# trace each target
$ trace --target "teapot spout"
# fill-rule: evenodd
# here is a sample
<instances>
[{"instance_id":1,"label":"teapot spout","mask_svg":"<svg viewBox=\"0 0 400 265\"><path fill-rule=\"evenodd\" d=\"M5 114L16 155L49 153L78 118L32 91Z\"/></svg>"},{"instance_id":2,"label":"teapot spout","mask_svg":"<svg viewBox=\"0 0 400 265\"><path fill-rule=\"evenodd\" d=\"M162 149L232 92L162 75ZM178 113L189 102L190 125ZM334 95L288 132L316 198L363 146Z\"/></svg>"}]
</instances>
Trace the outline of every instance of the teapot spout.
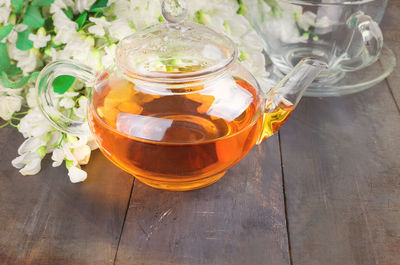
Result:
<instances>
[{"instance_id":1,"label":"teapot spout","mask_svg":"<svg viewBox=\"0 0 400 265\"><path fill-rule=\"evenodd\" d=\"M328 68L327 63L311 58L304 58L273 88L265 95L265 108L263 118L262 132L258 140L257 145L265 139L271 136L281 128L297 105L306 90L313 81L323 70Z\"/></svg>"}]
</instances>

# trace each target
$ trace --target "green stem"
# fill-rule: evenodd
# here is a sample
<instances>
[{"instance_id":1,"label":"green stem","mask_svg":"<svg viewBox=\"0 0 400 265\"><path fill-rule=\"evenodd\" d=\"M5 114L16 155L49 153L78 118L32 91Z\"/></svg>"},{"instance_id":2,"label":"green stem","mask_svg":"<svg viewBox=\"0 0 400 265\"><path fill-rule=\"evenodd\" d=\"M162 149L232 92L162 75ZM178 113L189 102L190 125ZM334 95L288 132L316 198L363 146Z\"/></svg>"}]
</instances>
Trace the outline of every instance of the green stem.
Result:
<instances>
[{"instance_id":1,"label":"green stem","mask_svg":"<svg viewBox=\"0 0 400 265\"><path fill-rule=\"evenodd\" d=\"M25 111L23 112L17 112L13 114L15 115L24 115L29 113L29 111Z\"/></svg>"},{"instance_id":2,"label":"green stem","mask_svg":"<svg viewBox=\"0 0 400 265\"><path fill-rule=\"evenodd\" d=\"M9 123L10 125L16 128L18 128L18 124L14 124L10 118Z\"/></svg>"},{"instance_id":3,"label":"green stem","mask_svg":"<svg viewBox=\"0 0 400 265\"><path fill-rule=\"evenodd\" d=\"M65 133L62 133L62 136L57 146L60 147L61 147L61 145L66 135Z\"/></svg>"},{"instance_id":4,"label":"green stem","mask_svg":"<svg viewBox=\"0 0 400 265\"><path fill-rule=\"evenodd\" d=\"M82 27L80 30L84 30L88 27L96 24L93 22L89 22L91 23L88 23L83 26Z\"/></svg>"},{"instance_id":5,"label":"green stem","mask_svg":"<svg viewBox=\"0 0 400 265\"><path fill-rule=\"evenodd\" d=\"M0 128L3 128L7 126L8 124L9 126L10 121L7 121L7 122L1 125L0 124Z\"/></svg>"}]
</instances>

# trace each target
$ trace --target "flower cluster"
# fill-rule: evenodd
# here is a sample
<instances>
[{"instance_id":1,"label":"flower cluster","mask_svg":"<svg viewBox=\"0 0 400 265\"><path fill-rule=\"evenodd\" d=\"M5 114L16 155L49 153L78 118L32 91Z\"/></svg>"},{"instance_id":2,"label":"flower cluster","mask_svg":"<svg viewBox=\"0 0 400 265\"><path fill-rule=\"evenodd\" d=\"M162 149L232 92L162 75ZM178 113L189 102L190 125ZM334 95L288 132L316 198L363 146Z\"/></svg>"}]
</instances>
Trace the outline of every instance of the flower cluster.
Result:
<instances>
[{"instance_id":1,"label":"flower cluster","mask_svg":"<svg viewBox=\"0 0 400 265\"><path fill-rule=\"evenodd\" d=\"M255 21L264 36L273 36L273 38L279 40L284 43L304 43L310 40L318 41L319 37L314 31L315 28L325 28L329 26L329 18L326 16L318 16L313 12L303 10L301 5L291 3L287 1L269 0L244 0L247 5L253 8L254 13L252 17L249 17L253 14L243 12L249 19ZM261 16L255 15L254 14L262 14Z\"/></svg>"},{"instance_id":2,"label":"flower cluster","mask_svg":"<svg viewBox=\"0 0 400 265\"><path fill-rule=\"evenodd\" d=\"M40 172L41 160L50 152L54 166L60 166L64 160L72 183L86 180L86 172L81 169L81 165L87 164L92 150L97 149L92 137L83 136L77 137L65 134L52 127L37 107L34 84L39 72L44 65L55 60L66 59L85 64L99 71L105 69L113 64L116 45L121 39L143 28L163 21L160 10L161 4L160 0L36 0L29 1L18 0L0 0L0 116L5 122L1 126L10 125L15 126L26 139L18 150L19 156L11 162L24 175L32 175ZM230 36L239 48L240 52L239 60L247 68L262 82L267 77L261 41L249 23L241 13L241 2L236 0L221 0L207 1L187 0L189 8L188 20L198 22ZM54 100L61 112L74 119L84 120L89 88L70 77L60 76L61 80L53 83L54 90L62 91Z\"/></svg>"}]
</instances>

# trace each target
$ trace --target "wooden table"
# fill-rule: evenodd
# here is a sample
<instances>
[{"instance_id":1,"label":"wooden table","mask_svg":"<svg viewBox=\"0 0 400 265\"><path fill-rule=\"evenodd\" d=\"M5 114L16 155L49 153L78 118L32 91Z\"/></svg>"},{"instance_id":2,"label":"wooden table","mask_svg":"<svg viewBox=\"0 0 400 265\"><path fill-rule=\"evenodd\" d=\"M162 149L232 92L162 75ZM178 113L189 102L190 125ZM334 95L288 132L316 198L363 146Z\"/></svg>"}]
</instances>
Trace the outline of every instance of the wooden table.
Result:
<instances>
[{"instance_id":1,"label":"wooden table","mask_svg":"<svg viewBox=\"0 0 400 265\"><path fill-rule=\"evenodd\" d=\"M37 265L58 264L204 264L333 265L400 265L400 71L399 66L387 80L364 92L337 98L304 98L289 121L278 134L253 149L249 155L229 172L222 180L211 186L197 191L178 193L161 191L149 188L114 166L98 152L94 152L91 163L85 168L88 172L88 180L82 184L71 184L64 167L52 168L50 158L43 161L41 174L34 176L22 176L9 164L16 155L16 147L24 140L13 127L0 130L0 264L33 264ZM400 1L391 0L383 24L386 44L393 49L400 62Z\"/></svg>"}]
</instances>

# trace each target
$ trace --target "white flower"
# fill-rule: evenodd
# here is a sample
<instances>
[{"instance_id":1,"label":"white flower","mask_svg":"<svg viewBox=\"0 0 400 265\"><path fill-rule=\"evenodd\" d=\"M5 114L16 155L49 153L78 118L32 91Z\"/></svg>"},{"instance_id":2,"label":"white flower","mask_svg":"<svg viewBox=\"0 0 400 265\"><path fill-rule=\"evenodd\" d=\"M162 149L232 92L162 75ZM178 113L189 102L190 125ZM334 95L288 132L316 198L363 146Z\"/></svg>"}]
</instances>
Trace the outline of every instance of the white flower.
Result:
<instances>
[{"instance_id":1,"label":"white flower","mask_svg":"<svg viewBox=\"0 0 400 265\"><path fill-rule=\"evenodd\" d=\"M134 33L135 31L132 29L127 21L120 19L118 19L111 22L110 21L110 25L108 29L111 37L114 39L119 41L120 40Z\"/></svg>"},{"instance_id":2,"label":"white flower","mask_svg":"<svg viewBox=\"0 0 400 265\"><path fill-rule=\"evenodd\" d=\"M23 57L19 58L17 65L18 67L22 69L24 74L26 74L32 72L38 67L39 67L43 64L34 53L30 53L25 57Z\"/></svg>"},{"instance_id":3,"label":"white flower","mask_svg":"<svg viewBox=\"0 0 400 265\"><path fill-rule=\"evenodd\" d=\"M87 115L88 100L87 97L83 96L81 96L78 100L79 106L78 108L74 108L73 111L74 115L81 120L85 120Z\"/></svg>"},{"instance_id":4,"label":"white flower","mask_svg":"<svg viewBox=\"0 0 400 265\"><path fill-rule=\"evenodd\" d=\"M0 84L0 96L8 95L11 96L17 96L21 94L22 88L6 88L1 85L1 82Z\"/></svg>"},{"instance_id":5,"label":"white flower","mask_svg":"<svg viewBox=\"0 0 400 265\"><path fill-rule=\"evenodd\" d=\"M51 157L54 162L52 164L53 167L57 167L60 166L65 158L65 155L63 149L57 148L54 151L53 149L52 157Z\"/></svg>"},{"instance_id":6,"label":"white flower","mask_svg":"<svg viewBox=\"0 0 400 265\"><path fill-rule=\"evenodd\" d=\"M77 27L78 29L78 24L68 18L65 14L61 9L54 11L53 22L54 26L56 27L57 31L76 31Z\"/></svg>"},{"instance_id":7,"label":"white flower","mask_svg":"<svg viewBox=\"0 0 400 265\"><path fill-rule=\"evenodd\" d=\"M9 120L12 116L13 113L20 110L21 108L22 101L22 97L17 95L11 95L7 96L0 96L0 117L4 120Z\"/></svg>"},{"instance_id":8,"label":"white flower","mask_svg":"<svg viewBox=\"0 0 400 265\"><path fill-rule=\"evenodd\" d=\"M261 53L262 53L263 49L263 43L261 37L257 34L255 30L252 30L243 35L240 41L240 45L238 46L244 46L246 49L247 50L257 51Z\"/></svg>"},{"instance_id":9,"label":"white flower","mask_svg":"<svg viewBox=\"0 0 400 265\"><path fill-rule=\"evenodd\" d=\"M16 42L18 37L18 32L21 32L28 28L28 26L24 24L19 24L15 26L14 26L12 30L6 38L8 42L9 42L14 45L15 45Z\"/></svg>"},{"instance_id":10,"label":"white flower","mask_svg":"<svg viewBox=\"0 0 400 265\"><path fill-rule=\"evenodd\" d=\"M79 40L80 37L78 33L74 30L65 29L62 29L58 30L56 35L54 38L54 42L58 44L66 43L68 44L71 42Z\"/></svg>"},{"instance_id":11,"label":"white flower","mask_svg":"<svg viewBox=\"0 0 400 265\"><path fill-rule=\"evenodd\" d=\"M89 161L91 153L91 148L87 145L85 144L72 149L72 153L74 157L77 161L79 165L86 165Z\"/></svg>"},{"instance_id":12,"label":"white flower","mask_svg":"<svg viewBox=\"0 0 400 265\"><path fill-rule=\"evenodd\" d=\"M34 52L30 52L30 50L26 50L24 51L20 50L14 45L8 45L8 53L10 58L17 61L17 66L22 69L25 74L28 73L32 72L38 67L42 64L42 63L35 54Z\"/></svg>"},{"instance_id":13,"label":"white flower","mask_svg":"<svg viewBox=\"0 0 400 265\"><path fill-rule=\"evenodd\" d=\"M87 140L87 143L86 143L90 148L92 151L98 148L97 142L96 141L94 137L93 136L89 136Z\"/></svg>"},{"instance_id":14,"label":"white flower","mask_svg":"<svg viewBox=\"0 0 400 265\"><path fill-rule=\"evenodd\" d=\"M125 18L134 23L136 29L142 29L146 27L154 24L158 22L158 17L161 15L160 10L160 6L161 6L159 1L130 1L128 10L125 10L126 14L121 14L120 18ZM117 8L117 3L120 1L115 1L115 8ZM119 14L117 10L115 10L115 14Z\"/></svg>"},{"instance_id":15,"label":"white flower","mask_svg":"<svg viewBox=\"0 0 400 265\"><path fill-rule=\"evenodd\" d=\"M35 87L30 87L26 96L26 100L28 105L30 108L34 108L38 106L37 103L36 95L37 91L36 91Z\"/></svg>"},{"instance_id":16,"label":"white flower","mask_svg":"<svg viewBox=\"0 0 400 265\"><path fill-rule=\"evenodd\" d=\"M29 39L29 40L33 41L34 48L39 48L44 47L46 46L48 41L50 41L51 37L50 35L44 35L38 34L36 35L31 33L28 37Z\"/></svg>"},{"instance_id":17,"label":"white flower","mask_svg":"<svg viewBox=\"0 0 400 265\"><path fill-rule=\"evenodd\" d=\"M23 134L24 137L40 136L48 132L52 129L51 125L48 120L44 117L42 113L38 108L35 108L30 110L30 111L27 115L22 118L18 126L19 131Z\"/></svg>"},{"instance_id":18,"label":"white flower","mask_svg":"<svg viewBox=\"0 0 400 265\"><path fill-rule=\"evenodd\" d=\"M29 137L24 141L18 149L18 154L21 155L28 152L33 152L39 148L40 147L46 145L46 142L44 138L42 137Z\"/></svg>"},{"instance_id":19,"label":"white flower","mask_svg":"<svg viewBox=\"0 0 400 265\"><path fill-rule=\"evenodd\" d=\"M68 168L68 176L70 177L70 181L73 183L81 182L85 180L87 177L87 173L78 167L76 166L72 166Z\"/></svg>"},{"instance_id":20,"label":"white flower","mask_svg":"<svg viewBox=\"0 0 400 265\"><path fill-rule=\"evenodd\" d=\"M66 142L63 147L64 153L65 153L68 160L72 161L73 165L83 165L87 164L90 158L92 148L87 144L91 137L84 136L80 136L78 140L77 138L72 136L68 136L66 140Z\"/></svg>"},{"instance_id":21,"label":"white flower","mask_svg":"<svg viewBox=\"0 0 400 265\"><path fill-rule=\"evenodd\" d=\"M308 30L310 26L315 26L315 23L317 16L316 14L310 11L307 11L300 15L297 21L297 22L300 28L306 31Z\"/></svg>"},{"instance_id":22,"label":"white flower","mask_svg":"<svg viewBox=\"0 0 400 265\"><path fill-rule=\"evenodd\" d=\"M11 11L10 1L0 1L0 24L7 24L8 19Z\"/></svg>"},{"instance_id":23,"label":"white flower","mask_svg":"<svg viewBox=\"0 0 400 265\"><path fill-rule=\"evenodd\" d=\"M56 0L51 4L50 9L50 13L54 14L55 13L58 11L62 11L62 9L68 9L68 7L73 7L75 4L73 0Z\"/></svg>"},{"instance_id":24,"label":"white flower","mask_svg":"<svg viewBox=\"0 0 400 265\"><path fill-rule=\"evenodd\" d=\"M92 5L97 1L95 0L76 0L75 8L78 13L81 13L86 10L89 10Z\"/></svg>"},{"instance_id":25,"label":"white flower","mask_svg":"<svg viewBox=\"0 0 400 265\"><path fill-rule=\"evenodd\" d=\"M62 107L69 109L69 108L73 108L75 104L75 101L71 98L67 97L63 97L59 102L59 106Z\"/></svg>"},{"instance_id":26,"label":"white flower","mask_svg":"<svg viewBox=\"0 0 400 265\"><path fill-rule=\"evenodd\" d=\"M106 54L103 56L102 57L102 63L105 68L107 68L111 67L114 63L115 54L116 50L116 45L114 44L109 46L108 46L104 49Z\"/></svg>"},{"instance_id":27,"label":"white flower","mask_svg":"<svg viewBox=\"0 0 400 265\"><path fill-rule=\"evenodd\" d=\"M32 152L27 152L18 157L13 160L12 161L12 165L17 168L20 168L20 173L23 175L34 175L38 173L40 171L41 167L41 161L44 156L45 152L45 147L43 146L44 147L39 147L36 151Z\"/></svg>"},{"instance_id":28,"label":"white flower","mask_svg":"<svg viewBox=\"0 0 400 265\"><path fill-rule=\"evenodd\" d=\"M85 64L95 70L98 71L102 70L103 68L101 57L101 54L99 50L92 50L88 55L86 58Z\"/></svg>"},{"instance_id":29,"label":"white flower","mask_svg":"<svg viewBox=\"0 0 400 265\"><path fill-rule=\"evenodd\" d=\"M75 32L74 34L70 34L70 35L73 39L69 40L63 50L57 52L57 59L72 59L78 62L88 64L88 56L90 55L91 51L91 47L89 43L85 41L85 38Z\"/></svg>"},{"instance_id":30,"label":"white flower","mask_svg":"<svg viewBox=\"0 0 400 265\"><path fill-rule=\"evenodd\" d=\"M111 24L110 22L106 21L107 20L103 17L99 18L90 17L89 20L90 21L95 23L95 25L89 27L88 29L89 33L99 36L104 36L105 34L105 28L108 28Z\"/></svg>"},{"instance_id":31,"label":"white flower","mask_svg":"<svg viewBox=\"0 0 400 265\"><path fill-rule=\"evenodd\" d=\"M54 130L49 133L48 132L46 136L47 140L46 153L50 153L54 151L55 150L57 145L59 144L62 137L62 133L59 131Z\"/></svg>"}]
</instances>

